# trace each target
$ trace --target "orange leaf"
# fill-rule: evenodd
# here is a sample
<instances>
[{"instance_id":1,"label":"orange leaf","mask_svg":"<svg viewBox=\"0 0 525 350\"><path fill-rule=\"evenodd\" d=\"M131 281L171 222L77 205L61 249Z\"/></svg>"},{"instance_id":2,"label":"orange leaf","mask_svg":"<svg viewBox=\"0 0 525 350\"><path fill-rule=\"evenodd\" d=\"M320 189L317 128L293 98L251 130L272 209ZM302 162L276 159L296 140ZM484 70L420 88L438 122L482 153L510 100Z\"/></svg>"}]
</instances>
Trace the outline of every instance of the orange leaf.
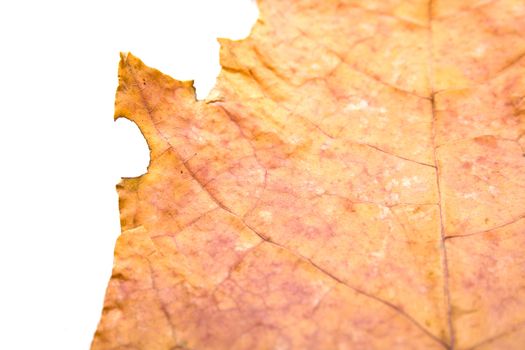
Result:
<instances>
[{"instance_id":1,"label":"orange leaf","mask_svg":"<svg viewBox=\"0 0 525 350\"><path fill-rule=\"evenodd\" d=\"M476 1L422 0L260 1L261 16L248 38L240 41L221 40L221 72L216 86L205 101L196 101L192 82L179 82L147 66L130 54L121 56L115 117L125 117L137 123L152 150L148 174L119 183L122 232L115 249L115 262L101 320L91 349L525 349L525 159L524 154L525 106L525 6L522 0Z\"/></svg>"}]
</instances>

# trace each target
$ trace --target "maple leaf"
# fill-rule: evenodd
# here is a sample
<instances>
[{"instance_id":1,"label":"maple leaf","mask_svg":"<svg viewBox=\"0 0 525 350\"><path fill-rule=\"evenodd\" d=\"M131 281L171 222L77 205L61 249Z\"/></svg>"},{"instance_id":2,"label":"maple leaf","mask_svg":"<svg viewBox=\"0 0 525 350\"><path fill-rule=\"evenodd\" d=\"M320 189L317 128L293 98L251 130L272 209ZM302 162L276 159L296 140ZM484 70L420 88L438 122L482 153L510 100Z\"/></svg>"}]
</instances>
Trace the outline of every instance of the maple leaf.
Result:
<instances>
[{"instance_id":1,"label":"maple leaf","mask_svg":"<svg viewBox=\"0 0 525 350\"><path fill-rule=\"evenodd\" d=\"M481 1L358 1L266 1L260 1L260 17L248 38L240 41L221 40L221 72L215 88L205 101L196 101L192 82L177 81L147 66L130 54L121 56L115 116L128 118L138 124L152 152L147 174L124 180L118 185L122 230L116 246L114 267L93 349L525 349L525 166L524 149L525 109L525 4L519 0Z\"/></svg>"}]
</instances>

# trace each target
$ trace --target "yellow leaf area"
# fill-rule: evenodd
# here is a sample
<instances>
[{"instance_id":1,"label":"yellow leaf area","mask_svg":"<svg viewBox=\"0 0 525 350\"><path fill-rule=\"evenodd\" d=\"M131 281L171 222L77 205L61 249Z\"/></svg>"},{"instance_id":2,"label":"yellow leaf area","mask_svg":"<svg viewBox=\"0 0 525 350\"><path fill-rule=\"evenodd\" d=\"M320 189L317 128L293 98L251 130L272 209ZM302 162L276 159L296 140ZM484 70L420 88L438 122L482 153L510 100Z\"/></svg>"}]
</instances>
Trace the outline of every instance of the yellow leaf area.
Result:
<instances>
[{"instance_id":1,"label":"yellow leaf area","mask_svg":"<svg viewBox=\"0 0 525 350\"><path fill-rule=\"evenodd\" d=\"M171 350L190 349L525 349L525 2L521 0L478 1L423 0L265 0L259 2L260 16L249 37L241 41L220 40L222 69L216 85L206 100L196 101L192 82L177 81L147 66L130 54L121 56L115 116L128 118L138 124L152 152L147 174L123 180L119 185L122 232L116 244L114 268L92 350L111 349Z\"/></svg>"}]
</instances>

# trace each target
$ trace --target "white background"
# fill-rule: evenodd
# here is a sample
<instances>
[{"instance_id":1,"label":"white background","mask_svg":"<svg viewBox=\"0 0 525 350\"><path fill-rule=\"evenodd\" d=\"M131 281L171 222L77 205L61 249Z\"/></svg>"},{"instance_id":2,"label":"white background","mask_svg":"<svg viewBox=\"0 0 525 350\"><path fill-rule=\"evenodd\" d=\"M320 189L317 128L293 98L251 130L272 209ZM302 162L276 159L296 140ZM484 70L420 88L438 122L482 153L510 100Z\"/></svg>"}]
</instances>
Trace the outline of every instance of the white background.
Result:
<instances>
[{"instance_id":1,"label":"white background","mask_svg":"<svg viewBox=\"0 0 525 350\"><path fill-rule=\"evenodd\" d=\"M195 79L199 99L205 97L219 71L217 36L238 39L246 36L257 17L256 5L250 0L122 1L47 1L0 1L0 266L0 349L88 349L100 316L105 289L111 272L114 243L120 231L115 186L121 177L139 175L145 171L149 159L146 144L135 125L125 120L113 123L113 107L120 51L130 51L149 65L182 80Z\"/></svg>"}]
</instances>

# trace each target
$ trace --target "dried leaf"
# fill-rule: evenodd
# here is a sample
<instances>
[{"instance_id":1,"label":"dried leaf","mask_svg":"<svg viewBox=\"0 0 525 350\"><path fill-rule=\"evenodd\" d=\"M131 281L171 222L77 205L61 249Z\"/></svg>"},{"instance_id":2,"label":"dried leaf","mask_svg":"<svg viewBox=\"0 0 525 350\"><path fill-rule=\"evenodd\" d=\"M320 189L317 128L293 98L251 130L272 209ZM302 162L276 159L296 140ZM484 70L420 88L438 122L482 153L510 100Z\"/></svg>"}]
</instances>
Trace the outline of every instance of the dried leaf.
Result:
<instances>
[{"instance_id":1,"label":"dried leaf","mask_svg":"<svg viewBox=\"0 0 525 350\"><path fill-rule=\"evenodd\" d=\"M115 117L125 117L137 123L151 148L151 162L146 175L121 181L119 188L122 230L115 251L115 262L101 320L91 349L525 349L525 171L524 142L525 119L525 3L520 0L479 1L425 0L267 1L260 1L261 16L248 38L240 41L221 40L221 72L216 86L206 101L196 101L192 82L177 81L147 66L130 54L121 57Z\"/></svg>"}]
</instances>

